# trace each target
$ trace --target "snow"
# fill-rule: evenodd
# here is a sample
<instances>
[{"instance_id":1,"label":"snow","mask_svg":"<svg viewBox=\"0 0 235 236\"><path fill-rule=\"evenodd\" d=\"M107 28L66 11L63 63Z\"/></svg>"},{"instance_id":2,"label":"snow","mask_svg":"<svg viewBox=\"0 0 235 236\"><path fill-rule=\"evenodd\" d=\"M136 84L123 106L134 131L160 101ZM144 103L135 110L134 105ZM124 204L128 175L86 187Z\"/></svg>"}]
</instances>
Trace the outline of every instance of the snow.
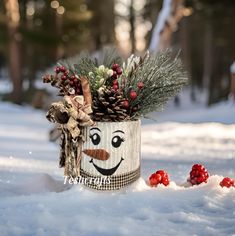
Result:
<instances>
[{"instance_id":1,"label":"snow","mask_svg":"<svg viewBox=\"0 0 235 236\"><path fill-rule=\"evenodd\" d=\"M208 109L200 104L191 105L187 100L182 100L182 107L176 108L169 104L165 112L152 114L157 119L157 123L143 120L142 131L142 172L141 179L132 185L118 192L96 192L79 185L63 185L63 170L58 168L58 156L59 148L57 144L48 142L48 130L53 127L46 121L44 112L27 107L22 107L6 103L0 103L0 236L29 236L33 235L40 236L48 235L52 236L95 235L181 235L222 235L230 236L235 235L235 189L220 188L219 183L224 176L235 178L235 103L224 102L213 106ZM191 187L186 182L191 166L195 163L201 163L206 166L211 176L207 184ZM149 175L158 169L165 169L171 177L170 187L159 186L155 188L148 187L145 182Z\"/></svg>"}]
</instances>

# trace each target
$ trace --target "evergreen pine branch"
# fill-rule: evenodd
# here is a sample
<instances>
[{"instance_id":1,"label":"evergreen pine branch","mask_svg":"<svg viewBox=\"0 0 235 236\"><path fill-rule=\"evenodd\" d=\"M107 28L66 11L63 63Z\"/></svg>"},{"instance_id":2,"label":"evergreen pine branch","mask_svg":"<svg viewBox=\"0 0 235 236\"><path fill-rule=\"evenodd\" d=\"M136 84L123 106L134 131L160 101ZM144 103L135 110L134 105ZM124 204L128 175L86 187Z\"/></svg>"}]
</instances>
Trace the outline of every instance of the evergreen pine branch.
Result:
<instances>
[{"instance_id":1,"label":"evergreen pine branch","mask_svg":"<svg viewBox=\"0 0 235 236\"><path fill-rule=\"evenodd\" d=\"M102 50L101 55L103 56L101 56L99 64L102 65L103 65L108 68L111 68L114 63L116 63L120 65L122 64L122 59L115 48L111 47L106 47Z\"/></svg>"},{"instance_id":2,"label":"evergreen pine branch","mask_svg":"<svg viewBox=\"0 0 235 236\"><path fill-rule=\"evenodd\" d=\"M139 106L139 111L132 114L132 118L139 116L144 116L149 113L157 110L161 110L166 102L171 98L175 96L187 82L187 78L182 66L181 60L177 57L172 57L172 52L168 50L168 51L160 53L159 54L150 56L141 66L136 68L132 73L131 77L128 77L127 85L125 89L125 96L129 97L128 95L132 89L133 89L139 93L137 99L131 102L131 107ZM139 92L137 87L138 82L144 82L144 88Z\"/></svg>"}]
</instances>

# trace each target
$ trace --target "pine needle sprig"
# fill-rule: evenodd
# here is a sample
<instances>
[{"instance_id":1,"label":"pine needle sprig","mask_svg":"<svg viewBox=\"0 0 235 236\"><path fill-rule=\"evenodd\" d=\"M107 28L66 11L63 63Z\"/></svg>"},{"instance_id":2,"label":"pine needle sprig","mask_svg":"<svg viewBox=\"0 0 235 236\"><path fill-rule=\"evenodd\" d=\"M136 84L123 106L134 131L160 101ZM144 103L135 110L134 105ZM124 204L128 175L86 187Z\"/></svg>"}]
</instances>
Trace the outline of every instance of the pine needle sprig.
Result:
<instances>
[{"instance_id":1,"label":"pine needle sprig","mask_svg":"<svg viewBox=\"0 0 235 236\"><path fill-rule=\"evenodd\" d=\"M131 118L138 116L144 116L148 113L162 109L164 105L168 100L176 95L187 82L186 74L183 69L182 63L178 57L173 58L171 51L167 51L149 57L141 66L136 68L133 72L131 77L128 81L128 85L125 91L127 97L130 89L136 89L136 84L141 81L144 83L144 87L139 93L138 98L131 103L132 107L138 106L139 108L138 112L132 112Z\"/></svg>"},{"instance_id":2,"label":"pine needle sprig","mask_svg":"<svg viewBox=\"0 0 235 236\"><path fill-rule=\"evenodd\" d=\"M122 59L115 48L111 47L105 47L101 53L102 56L101 57L99 64L103 65L108 68L111 68L114 63L120 64L122 63Z\"/></svg>"}]
</instances>

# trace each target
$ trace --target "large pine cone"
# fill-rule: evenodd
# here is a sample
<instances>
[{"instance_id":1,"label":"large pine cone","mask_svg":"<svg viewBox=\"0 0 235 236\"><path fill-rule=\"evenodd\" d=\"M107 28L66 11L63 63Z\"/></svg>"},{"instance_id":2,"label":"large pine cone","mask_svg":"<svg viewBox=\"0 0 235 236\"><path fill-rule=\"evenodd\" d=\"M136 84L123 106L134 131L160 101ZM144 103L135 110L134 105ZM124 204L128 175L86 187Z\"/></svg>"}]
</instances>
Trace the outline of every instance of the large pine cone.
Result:
<instances>
[{"instance_id":1,"label":"large pine cone","mask_svg":"<svg viewBox=\"0 0 235 236\"><path fill-rule=\"evenodd\" d=\"M128 112L125 108L123 108L122 104L124 100L121 93L117 91L111 90L111 91L106 89L96 94L98 95L93 97L93 110L92 119L95 121L100 121L104 122L111 121L115 121L113 122L128 120L130 119Z\"/></svg>"}]
</instances>

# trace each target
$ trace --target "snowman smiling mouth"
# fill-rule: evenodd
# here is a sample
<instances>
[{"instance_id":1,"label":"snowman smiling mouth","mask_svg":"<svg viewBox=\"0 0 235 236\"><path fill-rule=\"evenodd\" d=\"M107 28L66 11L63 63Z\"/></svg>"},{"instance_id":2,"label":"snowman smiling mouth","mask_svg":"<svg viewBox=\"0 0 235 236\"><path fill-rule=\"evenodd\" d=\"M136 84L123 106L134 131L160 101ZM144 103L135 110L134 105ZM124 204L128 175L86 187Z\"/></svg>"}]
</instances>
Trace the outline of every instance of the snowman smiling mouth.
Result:
<instances>
[{"instance_id":1,"label":"snowman smiling mouth","mask_svg":"<svg viewBox=\"0 0 235 236\"><path fill-rule=\"evenodd\" d=\"M114 167L109 169L105 169L98 166L93 162L93 159L92 159L88 162L92 163L96 170L103 175L108 176L113 175L116 171L120 165L121 163L124 159L122 157L118 164Z\"/></svg>"},{"instance_id":2,"label":"snowman smiling mouth","mask_svg":"<svg viewBox=\"0 0 235 236\"><path fill-rule=\"evenodd\" d=\"M117 165L111 168L107 169L102 168L96 165L93 161L93 159L96 159L100 161L105 161L109 159L110 157L110 153L103 149L86 149L82 151L88 156L91 157L91 160L88 162L92 163L96 170L103 175L108 176L113 175L116 171L120 165L124 158L121 157L121 158Z\"/></svg>"},{"instance_id":3,"label":"snowman smiling mouth","mask_svg":"<svg viewBox=\"0 0 235 236\"><path fill-rule=\"evenodd\" d=\"M111 168L107 169L102 168L97 165L93 162L93 158L94 159L101 161L105 161L109 159L110 157L110 153L104 149L100 148L96 148L94 149L86 149L82 151L84 153L92 159L88 162L90 162L98 172L102 174L102 175L109 176L113 175L117 170L124 159L122 156L120 160L117 164L117 165ZM113 132L114 136L111 141L112 147L116 149L120 147L123 142L125 141L124 137L122 137L125 133L121 130L117 130ZM98 127L94 127L90 129L90 137L92 144L96 146L100 144L101 140L101 131ZM92 132L96 131L95 132L95 133Z\"/></svg>"}]
</instances>

